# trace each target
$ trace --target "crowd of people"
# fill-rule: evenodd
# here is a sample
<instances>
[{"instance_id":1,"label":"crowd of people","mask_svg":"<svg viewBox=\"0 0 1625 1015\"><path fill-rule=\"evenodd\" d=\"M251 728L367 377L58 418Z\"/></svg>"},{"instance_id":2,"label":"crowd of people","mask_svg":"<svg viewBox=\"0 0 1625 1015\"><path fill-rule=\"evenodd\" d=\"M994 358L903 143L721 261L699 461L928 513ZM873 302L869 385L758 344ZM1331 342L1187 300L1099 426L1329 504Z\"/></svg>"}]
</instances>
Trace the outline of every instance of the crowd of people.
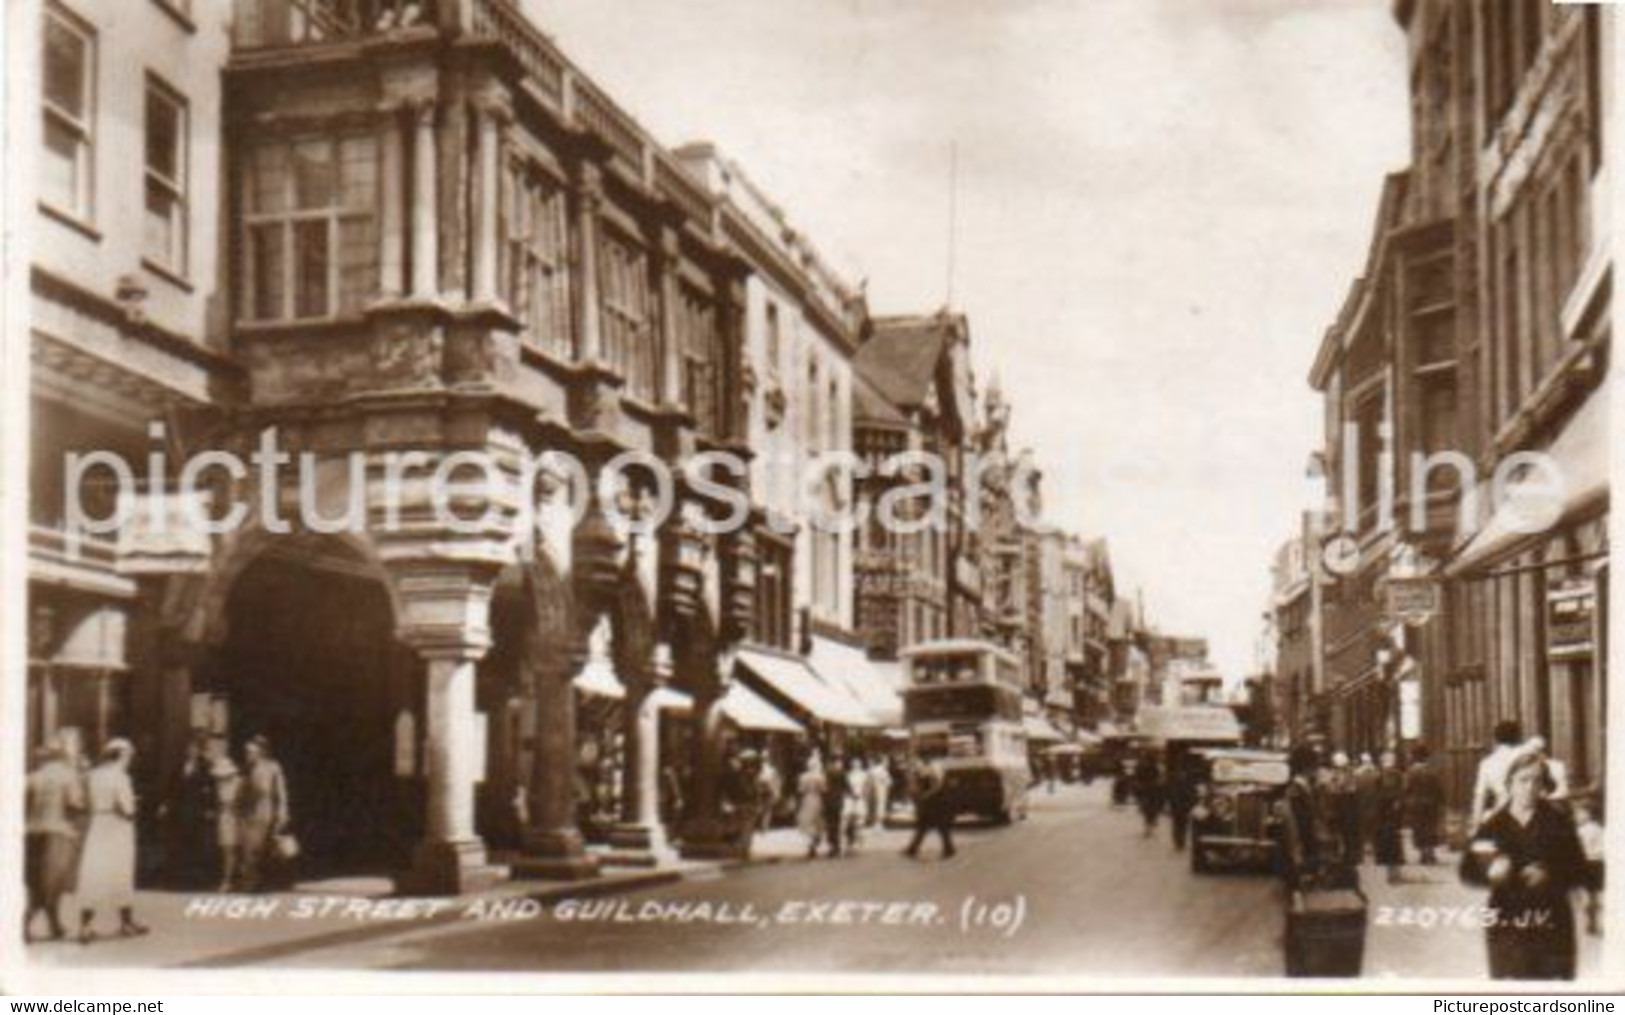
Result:
<instances>
[{"instance_id":1,"label":"crowd of people","mask_svg":"<svg viewBox=\"0 0 1625 1015\"><path fill-rule=\"evenodd\" d=\"M34 926L43 918L48 940L67 938L62 912L65 899L72 897L79 916L76 940L87 945L102 935L99 914L117 914L117 936L139 936L149 932L135 917L138 803L130 773L136 750L128 740L116 737L104 745L94 766L57 738L38 749L25 783L25 940L33 940ZM168 832L172 870L191 887L215 886L222 892L257 892L272 887L274 867L298 847L289 832L290 810L285 776L265 737L252 737L244 746L240 767L219 742L201 735L190 744L188 756L159 811Z\"/></svg>"},{"instance_id":2,"label":"crowd of people","mask_svg":"<svg viewBox=\"0 0 1625 1015\"><path fill-rule=\"evenodd\" d=\"M1541 738L1525 739L1516 721L1498 723L1493 746L1478 765L1457 873L1466 884L1487 889L1486 943L1490 976L1497 979L1573 980L1576 972L1577 944L1574 896L1583 896L1588 933L1600 933L1599 904L1602 872L1601 791L1575 792L1568 784L1565 766L1549 757ZM1403 832L1408 828L1421 864L1438 864L1443 843L1444 791L1425 748L1414 748L1409 765L1401 767L1396 751L1384 751L1374 765L1364 755L1356 764L1340 751L1325 759L1314 747L1302 746L1290 752L1292 781L1287 790L1287 875L1296 888L1357 886L1359 865L1369 856L1385 869L1390 882L1398 881L1408 857Z\"/></svg>"}]
</instances>

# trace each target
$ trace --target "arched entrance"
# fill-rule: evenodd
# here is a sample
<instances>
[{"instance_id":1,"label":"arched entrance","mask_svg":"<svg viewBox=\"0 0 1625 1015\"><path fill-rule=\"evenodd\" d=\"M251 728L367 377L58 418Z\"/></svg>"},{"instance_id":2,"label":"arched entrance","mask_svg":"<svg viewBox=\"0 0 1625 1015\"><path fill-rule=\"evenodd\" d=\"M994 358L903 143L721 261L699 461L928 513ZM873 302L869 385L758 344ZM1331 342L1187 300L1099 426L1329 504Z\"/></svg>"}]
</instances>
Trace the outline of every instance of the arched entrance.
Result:
<instances>
[{"instance_id":1,"label":"arched entrance","mask_svg":"<svg viewBox=\"0 0 1625 1015\"><path fill-rule=\"evenodd\" d=\"M423 768L424 664L397 640L389 593L373 568L339 541L292 537L269 545L237 574L225 604L226 636L212 659L210 683L227 710L230 747L238 760L248 737L266 735L286 773L293 828L302 850L292 873L302 879L391 872L406 867L423 829Z\"/></svg>"}]
</instances>

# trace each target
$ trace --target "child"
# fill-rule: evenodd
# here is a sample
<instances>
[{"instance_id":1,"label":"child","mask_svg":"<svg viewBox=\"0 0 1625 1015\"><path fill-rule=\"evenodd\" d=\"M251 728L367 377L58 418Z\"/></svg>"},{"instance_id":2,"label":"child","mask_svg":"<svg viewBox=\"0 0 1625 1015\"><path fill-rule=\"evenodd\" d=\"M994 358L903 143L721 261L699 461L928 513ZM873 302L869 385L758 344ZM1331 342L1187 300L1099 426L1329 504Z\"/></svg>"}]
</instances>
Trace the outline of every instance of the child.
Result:
<instances>
[{"instance_id":1,"label":"child","mask_svg":"<svg viewBox=\"0 0 1625 1015\"><path fill-rule=\"evenodd\" d=\"M1590 795L1575 798L1573 806L1574 819L1581 847L1587 862L1587 875L1585 883L1587 933L1595 936L1601 934L1600 921L1600 910L1604 879L1604 829L1597 815L1598 798Z\"/></svg>"}]
</instances>

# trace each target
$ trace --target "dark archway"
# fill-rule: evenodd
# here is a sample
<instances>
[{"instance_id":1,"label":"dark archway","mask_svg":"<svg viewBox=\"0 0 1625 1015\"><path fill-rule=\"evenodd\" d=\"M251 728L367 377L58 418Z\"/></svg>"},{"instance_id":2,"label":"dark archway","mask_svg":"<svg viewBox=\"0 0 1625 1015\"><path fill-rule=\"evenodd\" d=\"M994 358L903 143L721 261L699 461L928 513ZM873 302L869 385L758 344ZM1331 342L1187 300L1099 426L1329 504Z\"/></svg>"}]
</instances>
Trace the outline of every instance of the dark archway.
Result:
<instances>
[{"instance_id":1,"label":"dark archway","mask_svg":"<svg viewBox=\"0 0 1625 1015\"><path fill-rule=\"evenodd\" d=\"M266 735L287 775L293 827L303 851L292 873L300 878L391 872L405 866L423 829L423 755L424 675L421 660L394 638L394 620L386 587L365 562L336 542L295 538L272 545L245 567L232 586L226 603L227 633L213 660L211 684L228 705L230 743L237 758L249 736Z\"/></svg>"}]
</instances>

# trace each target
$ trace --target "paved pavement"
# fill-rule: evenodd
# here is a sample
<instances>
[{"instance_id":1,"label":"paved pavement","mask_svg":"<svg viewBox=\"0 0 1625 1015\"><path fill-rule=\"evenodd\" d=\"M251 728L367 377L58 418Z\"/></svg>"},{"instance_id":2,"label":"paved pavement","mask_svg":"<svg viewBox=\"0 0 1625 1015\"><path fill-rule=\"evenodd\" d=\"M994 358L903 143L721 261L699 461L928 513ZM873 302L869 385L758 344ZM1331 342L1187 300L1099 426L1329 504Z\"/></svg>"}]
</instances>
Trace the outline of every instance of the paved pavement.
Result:
<instances>
[{"instance_id":1,"label":"paved pavement","mask_svg":"<svg viewBox=\"0 0 1625 1015\"><path fill-rule=\"evenodd\" d=\"M336 969L419 969L461 971L829 972L1248 977L1281 975L1282 892L1271 877L1242 873L1195 876L1168 844L1166 828L1147 841L1134 811L1109 807L1103 786L1037 794L1029 820L1011 828L961 828L958 857L944 861L931 842L922 861L901 857L906 831L872 830L854 857L806 860L804 842L790 829L759 837L750 866L693 865L659 875L631 874L579 888L512 885L485 897L448 904L432 917L384 908L395 900L363 898L382 885L310 885L300 894L273 897L278 912L268 917L208 915L183 896L143 899L153 937L90 946L35 945L30 953L42 963ZM1377 868L1367 867L1362 878L1372 906L1364 972L1377 978L1409 976L1481 978L1486 975L1482 932L1460 920L1483 896L1456 883L1453 862L1435 868L1407 867L1405 884L1388 886ZM1582 937L1582 970L1599 968L1601 938Z\"/></svg>"}]
</instances>

